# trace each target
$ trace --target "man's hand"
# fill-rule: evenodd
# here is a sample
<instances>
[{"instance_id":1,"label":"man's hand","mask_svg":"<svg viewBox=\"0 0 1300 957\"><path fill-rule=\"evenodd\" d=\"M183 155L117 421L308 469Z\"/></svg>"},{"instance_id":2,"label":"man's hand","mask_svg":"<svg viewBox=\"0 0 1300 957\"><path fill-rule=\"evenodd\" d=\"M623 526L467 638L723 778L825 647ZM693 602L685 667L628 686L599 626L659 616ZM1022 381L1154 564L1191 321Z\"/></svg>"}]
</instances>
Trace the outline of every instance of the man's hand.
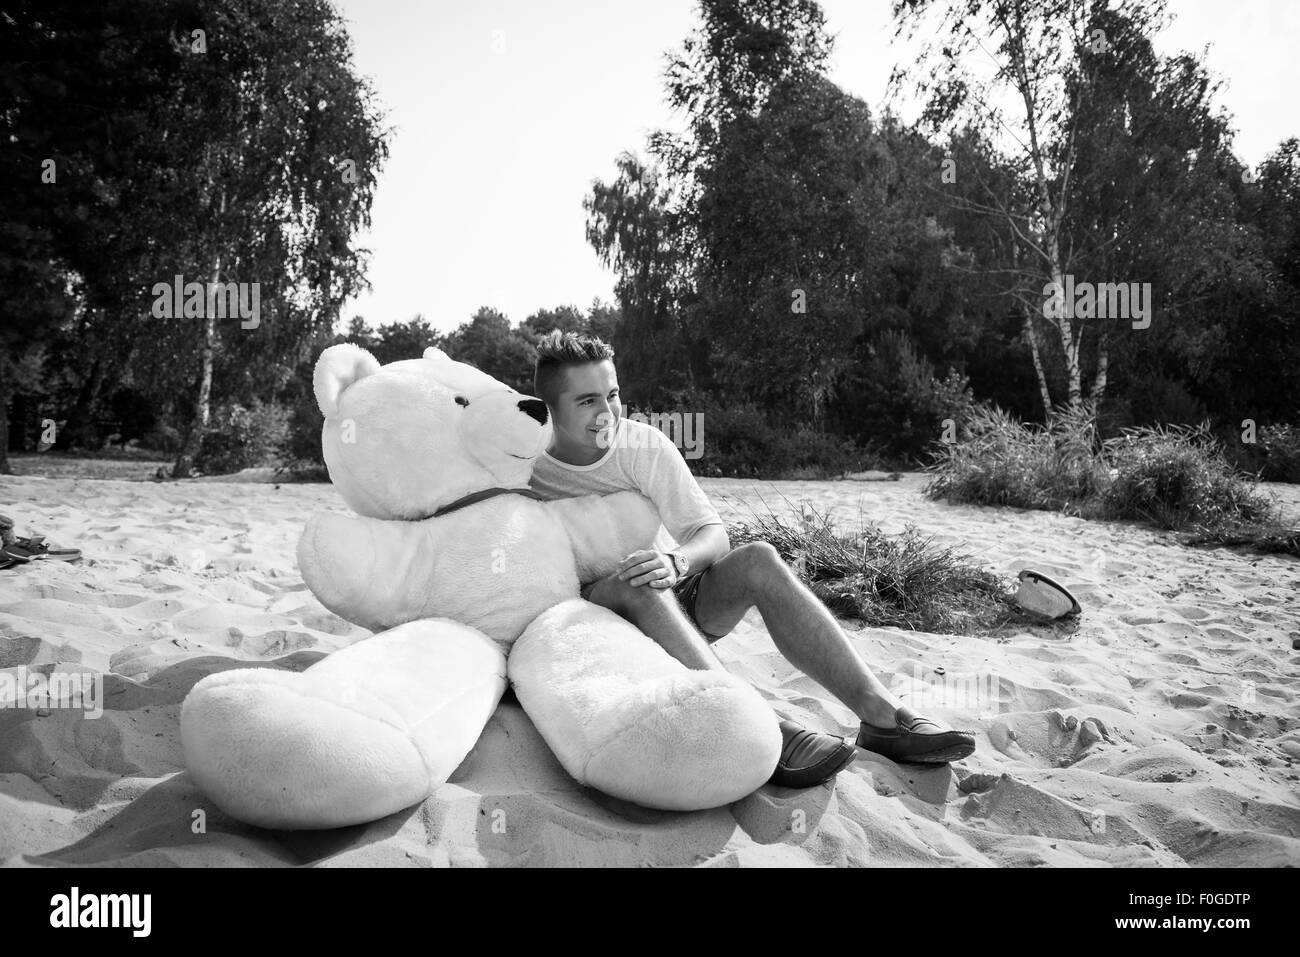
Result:
<instances>
[{"instance_id":1,"label":"man's hand","mask_svg":"<svg viewBox=\"0 0 1300 957\"><path fill-rule=\"evenodd\" d=\"M631 586L636 587L646 584L656 588L670 588L678 582L673 560L668 556L655 550L640 550L629 555L618 564L618 576L620 580L628 581Z\"/></svg>"}]
</instances>

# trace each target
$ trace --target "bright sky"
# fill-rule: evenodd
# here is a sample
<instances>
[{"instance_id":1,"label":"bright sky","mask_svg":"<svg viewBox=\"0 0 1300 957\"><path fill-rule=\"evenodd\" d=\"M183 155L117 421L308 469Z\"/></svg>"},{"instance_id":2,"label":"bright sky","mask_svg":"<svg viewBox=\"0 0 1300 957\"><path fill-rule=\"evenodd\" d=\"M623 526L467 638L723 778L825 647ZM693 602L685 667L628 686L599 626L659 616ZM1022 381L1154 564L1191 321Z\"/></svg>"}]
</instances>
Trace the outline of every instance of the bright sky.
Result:
<instances>
[{"instance_id":1,"label":"bright sky","mask_svg":"<svg viewBox=\"0 0 1300 957\"><path fill-rule=\"evenodd\" d=\"M335 0L352 33L357 70L371 81L395 131L374 202L372 229L360 239L372 252L369 275L374 290L345 305L344 319L360 313L374 326L407 320L419 313L444 332L468 320L480 305L492 305L517 323L539 308L570 304L585 309L595 296L613 302L614 274L602 268L585 237L582 201L594 179L613 180L617 154L630 149L643 157L649 130L680 127L664 100L663 54L680 46L697 22L695 0L477 0L467 3L450 0ZM1253 166L1286 137L1300 135L1294 90L1300 89L1300 0L1169 0L1176 20L1158 43L1164 53L1210 47L1206 63L1227 84L1217 101L1237 119L1237 154ZM829 77L879 111L893 64L910 61L909 51L893 41L887 0L821 0L830 34L837 35Z\"/></svg>"}]
</instances>

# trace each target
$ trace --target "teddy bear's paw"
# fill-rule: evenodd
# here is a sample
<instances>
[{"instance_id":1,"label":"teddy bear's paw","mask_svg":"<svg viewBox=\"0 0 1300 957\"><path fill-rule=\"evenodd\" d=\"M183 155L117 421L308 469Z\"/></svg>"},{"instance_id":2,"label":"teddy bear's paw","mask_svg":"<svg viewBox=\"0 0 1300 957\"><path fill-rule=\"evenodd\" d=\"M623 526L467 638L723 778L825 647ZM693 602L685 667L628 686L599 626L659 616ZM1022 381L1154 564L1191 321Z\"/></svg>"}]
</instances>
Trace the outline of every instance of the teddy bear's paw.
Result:
<instances>
[{"instance_id":1,"label":"teddy bear's paw","mask_svg":"<svg viewBox=\"0 0 1300 957\"><path fill-rule=\"evenodd\" d=\"M181 715L181 736L187 766L196 783L217 806L235 818L261 827L299 829L335 827L373 820L421 801L429 791L429 774L419 748L400 717L374 697L347 686L313 681L307 675L268 669L235 669L206 677L196 685L184 702Z\"/></svg>"},{"instance_id":2,"label":"teddy bear's paw","mask_svg":"<svg viewBox=\"0 0 1300 957\"><path fill-rule=\"evenodd\" d=\"M696 810L726 805L751 793L768 781L780 756L781 736L775 714L754 689L740 679L718 670L656 679L635 687L621 702L605 711L588 730L593 747L582 777L592 787L646 806L671 810Z\"/></svg>"}]
</instances>

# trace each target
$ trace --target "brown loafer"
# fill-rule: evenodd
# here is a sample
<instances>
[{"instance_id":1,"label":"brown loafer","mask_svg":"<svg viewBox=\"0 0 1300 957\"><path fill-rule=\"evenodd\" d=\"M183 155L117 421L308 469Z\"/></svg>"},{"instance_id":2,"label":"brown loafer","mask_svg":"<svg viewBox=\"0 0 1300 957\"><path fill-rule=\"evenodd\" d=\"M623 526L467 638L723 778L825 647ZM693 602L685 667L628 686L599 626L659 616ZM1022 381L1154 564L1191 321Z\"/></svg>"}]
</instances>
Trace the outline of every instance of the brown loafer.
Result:
<instances>
[{"instance_id":1,"label":"brown loafer","mask_svg":"<svg viewBox=\"0 0 1300 957\"><path fill-rule=\"evenodd\" d=\"M946 728L931 719L917 715L912 709L904 706L896 710L897 728L882 728L862 722L857 740L858 747L880 754L897 762L935 764L945 763L967 757L974 752L976 744L973 732Z\"/></svg>"}]
</instances>

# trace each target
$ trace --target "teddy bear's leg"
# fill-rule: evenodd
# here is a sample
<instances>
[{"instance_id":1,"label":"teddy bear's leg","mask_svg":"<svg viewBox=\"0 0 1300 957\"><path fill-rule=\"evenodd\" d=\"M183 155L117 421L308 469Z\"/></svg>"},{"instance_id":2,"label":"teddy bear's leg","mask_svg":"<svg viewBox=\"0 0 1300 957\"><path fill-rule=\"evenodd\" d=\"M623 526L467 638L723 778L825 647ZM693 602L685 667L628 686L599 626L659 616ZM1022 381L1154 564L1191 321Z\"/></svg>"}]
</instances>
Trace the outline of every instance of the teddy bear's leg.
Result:
<instances>
[{"instance_id":1,"label":"teddy bear's leg","mask_svg":"<svg viewBox=\"0 0 1300 957\"><path fill-rule=\"evenodd\" d=\"M353 644L299 673L261 668L235 669L208 676L193 686L181 711L181 735L187 767L202 790L220 809L243 821L268 828L303 829L335 827L373 820L422 801L448 778L472 748L505 691L505 656L499 646L478 630L446 618L412 622Z\"/></svg>"},{"instance_id":2,"label":"teddy bear's leg","mask_svg":"<svg viewBox=\"0 0 1300 957\"><path fill-rule=\"evenodd\" d=\"M769 780L781 753L781 737L775 713L747 682L721 671L694 671L681 664L641 631L613 612L577 598L557 605L535 618L511 649L507 671L520 702L567 771L582 783L643 806L673 810L695 810L720 806L744 797Z\"/></svg>"}]
</instances>

